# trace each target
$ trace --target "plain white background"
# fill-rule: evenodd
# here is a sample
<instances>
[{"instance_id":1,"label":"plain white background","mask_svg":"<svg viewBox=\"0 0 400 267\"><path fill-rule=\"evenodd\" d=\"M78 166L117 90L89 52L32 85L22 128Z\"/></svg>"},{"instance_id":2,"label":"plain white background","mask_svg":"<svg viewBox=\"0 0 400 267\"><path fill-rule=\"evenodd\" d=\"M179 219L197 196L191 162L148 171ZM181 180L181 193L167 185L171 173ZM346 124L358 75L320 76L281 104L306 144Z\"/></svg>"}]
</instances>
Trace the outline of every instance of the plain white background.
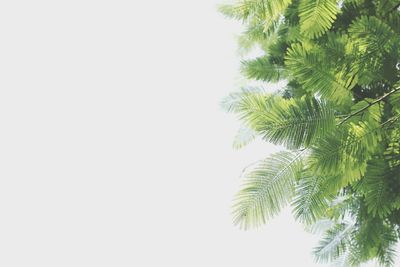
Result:
<instances>
[{"instance_id":1,"label":"plain white background","mask_svg":"<svg viewBox=\"0 0 400 267\"><path fill-rule=\"evenodd\" d=\"M216 10L217 0L127 1L116 0L23 1L1 1L0 11L0 266L195 266L299 266L314 267L310 251L318 238L305 233L301 226L293 221L289 209L262 228L245 232L232 225L230 210L232 197L240 185L239 174L244 166L267 155L277 149L267 144L257 142L240 151L234 151L231 146L238 125L235 118L222 112L219 106L220 99L237 88L239 60L234 35L240 32L239 24L222 17Z\"/></svg>"}]
</instances>

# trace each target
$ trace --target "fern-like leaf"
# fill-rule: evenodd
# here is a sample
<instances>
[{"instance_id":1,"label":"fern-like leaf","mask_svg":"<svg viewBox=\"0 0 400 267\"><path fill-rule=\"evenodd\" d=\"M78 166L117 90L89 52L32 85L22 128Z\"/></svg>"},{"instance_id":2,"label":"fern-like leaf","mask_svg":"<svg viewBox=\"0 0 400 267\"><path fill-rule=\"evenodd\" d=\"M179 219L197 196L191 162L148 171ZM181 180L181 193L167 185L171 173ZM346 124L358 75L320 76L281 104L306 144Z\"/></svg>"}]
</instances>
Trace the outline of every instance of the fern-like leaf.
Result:
<instances>
[{"instance_id":1,"label":"fern-like leaf","mask_svg":"<svg viewBox=\"0 0 400 267\"><path fill-rule=\"evenodd\" d=\"M295 196L294 200L292 204L294 208L293 210L295 218L306 224L310 224L314 223L319 219L326 217L327 210L329 207L329 201L333 201L332 200L334 196L331 192L332 192L332 184L337 183L336 181L338 177L323 176L306 174L306 175L302 177L296 187Z\"/></svg>"},{"instance_id":2,"label":"fern-like leaf","mask_svg":"<svg viewBox=\"0 0 400 267\"><path fill-rule=\"evenodd\" d=\"M319 94L327 99L331 99L336 102L342 104L348 102L351 98L349 90L354 86L352 75L347 76L342 73L335 73L335 70L328 68L330 67L322 62L321 57L321 52L317 50L311 50L303 45L298 44L294 44L288 51L285 58L285 63L288 69L296 80L301 83L306 90L315 94Z\"/></svg>"},{"instance_id":3,"label":"fern-like leaf","mask_svg":"<svg viewBox=\"0 0 400 267\"><path fill-rule=\"evenodd\" d=\"M247 78L265 81L272 82L277 82L284 78L284 74L283 67L276 64L270 63L267 57L260 57L251 60L243 61L242 64L242 71L246 76Z\"/></svg>"},{"instance_id":4,"label":"fern-like leaf","mask_svg":"<svg viewBox=\"0 0 400 267\"><path fill-rule=\"evenodd\" d=\"M351 234L354 229L354 224L350 222L343 222L336 225L327 231L325 233L323 237L320 241L318 245L314 250L313 253L318 263L319 262L325 262L337 260L340 256L344 254L346 250L346 243L350 240Z\"/></svg>"},{"instance_id":5,"label":"fern-like leaf","mask_svg":"<svg viewBox=\"0 0 400 267\"><path fill-rule=\"evenodd\" d=\"M362 184L362 190L365 195L365 200L368 208L368 212L373 216L378 216L382 218L390 212L391 210L390 186L388 182L388 176L390 177L391 174L389 164L383 159L374 159L368 162L367 171L364 180Z\"/></svg>"},{"instance_id":6,"label":"fern-like leaf","mask_svg":"<svg viewBox=\"0 0 400 267\"><path fill-rule=\"evenodd\" d=\"M336 16L339 10L337 0L301 0L299 8L300 24L302 32L306 35L312 38L321 36L325 32L331 27L336 18Z\"/></svg>"},{"instance_id":7,"label":"fern-like leaf","mask_svg":"<svg viewBox=\"0 0 400 267\"><path fill-rule=\"evenodd\" d=\"M242 98L240 115L242 120L247 123L261 135L265 140L278 145L283 145L290 149L295 149L303 147L309 147L316 140L323 137L334 129L335 125L334 111L328 103L314 98L292 99L284 99L278 96L267 96L259 94L247 94Z\"/></svg>"},{"instance_id":8,"label":"fern-like leaf","mask_svg":"<svg viewBox=\"0 0 400 267\"><path fill-rule=\"evenodd\" d=\"M274 216L285 206L289 203L293 195L295 180L301 170L301 162L297 154L289 152L279 152L262 161L257 167L246 176L243 187L238 193L235 198L233 208L234 222L244 228L259 226L267 221L266 220Z\"/></svg>"}]
</instances>

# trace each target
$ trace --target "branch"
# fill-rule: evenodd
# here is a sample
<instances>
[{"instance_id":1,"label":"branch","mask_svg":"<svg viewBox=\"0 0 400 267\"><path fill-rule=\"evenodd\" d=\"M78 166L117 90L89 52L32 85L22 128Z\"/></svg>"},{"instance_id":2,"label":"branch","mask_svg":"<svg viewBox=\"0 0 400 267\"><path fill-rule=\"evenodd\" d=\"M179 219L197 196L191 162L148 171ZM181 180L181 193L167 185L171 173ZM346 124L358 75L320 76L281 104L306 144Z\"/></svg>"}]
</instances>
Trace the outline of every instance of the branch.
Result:
<instances>
[{"instance_id":1,"label":"branch","mask_svg":"<svg viewBox=\"0 0 400 267\"><path fill-rule=\"evenodd\" d=\"M361 113L373 105L380 102L381 101L395 92L400 90L400 87L394 89L380 97L373 101L369 103L369 104L355 112L350 114L347 116L341 121L337 124L339 126L352 117Z\"/></svg>"},{"instance_id":2,"label":"branch","mask_svg":"<svg viewBox=\"0 0 400 267\"><path fill-rule=\"evenodd\" d=\"M392 12L396 10L400 7L400 3L399 3L393 7L387 14L387 15Z\"/></svg>"}]
</instances>

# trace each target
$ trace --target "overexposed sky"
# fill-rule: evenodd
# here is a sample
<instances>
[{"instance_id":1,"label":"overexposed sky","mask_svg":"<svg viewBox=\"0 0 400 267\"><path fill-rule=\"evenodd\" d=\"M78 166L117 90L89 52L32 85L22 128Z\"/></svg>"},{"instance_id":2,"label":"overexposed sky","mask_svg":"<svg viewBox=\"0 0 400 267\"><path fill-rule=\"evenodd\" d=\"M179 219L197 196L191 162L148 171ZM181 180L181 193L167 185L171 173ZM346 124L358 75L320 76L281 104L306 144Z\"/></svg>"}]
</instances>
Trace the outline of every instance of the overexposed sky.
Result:
<instances>
[{"instance_id":1,"label":"overexposed sky","mask_svg":"<svg viewBox=\"0 0 400 267\"><path fill-rule=\"evenodd\" d=\"M232 225L230 207L233 194L240 188L239 175L243 167L278 149L259 141L237 152L230 147L238 126L234 116L223 113L219 106L221 98L237 88L239 59L234 35L241 31L238 24L225 18L216 11L217 0L125 1L118 0L20 1L1 1L0 13L0 266L58 266L141 266L211 267L215 266L278 267L295 266L314 267L310 253L317 238L305 233L300 225L292 221L289 210L258 230L243 231Z\"/></svg>"}]
</instances>

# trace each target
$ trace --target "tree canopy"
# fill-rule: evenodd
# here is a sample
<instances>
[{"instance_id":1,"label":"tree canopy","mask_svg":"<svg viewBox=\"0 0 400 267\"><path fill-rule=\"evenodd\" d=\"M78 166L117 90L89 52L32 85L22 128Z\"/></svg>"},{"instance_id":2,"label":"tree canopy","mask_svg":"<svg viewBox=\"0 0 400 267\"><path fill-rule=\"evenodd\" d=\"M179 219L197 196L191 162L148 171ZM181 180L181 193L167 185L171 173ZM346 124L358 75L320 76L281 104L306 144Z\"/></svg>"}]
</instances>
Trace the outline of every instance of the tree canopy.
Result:
<instances>
[{"instance_id":1,"label":"tree canopy","mask_svg":"<svg viewBox=\"0 0 400 267\"><path fill-rule=\"evenodd\" d=\"M396 244L400 237L400 13L400 2L395 0L240 0L220 7L221 12L227 16L242 21L245 30L239 39L241 47L248 49L258 48L263 52L259 57L242 60L242 72L248 79L260 81L267 84L286 81L286 86L273 93L268 93L262 88L244 88L228 96L223 102L227 110L236 114L243 125L235 141L235 147L242 147L258 136L268 142L284 146L285 150L270 156L246 173L242 188L236 195L233 205L234 222L243 228L258 227L277 214L288 204L292 207L294 217L301 222L311 231L323 231L323 236L313 253L317 262L332 262L342 266L357 266L366 261L375 260L382 266L394 266Z\"/></svg>"}]
</instances>

